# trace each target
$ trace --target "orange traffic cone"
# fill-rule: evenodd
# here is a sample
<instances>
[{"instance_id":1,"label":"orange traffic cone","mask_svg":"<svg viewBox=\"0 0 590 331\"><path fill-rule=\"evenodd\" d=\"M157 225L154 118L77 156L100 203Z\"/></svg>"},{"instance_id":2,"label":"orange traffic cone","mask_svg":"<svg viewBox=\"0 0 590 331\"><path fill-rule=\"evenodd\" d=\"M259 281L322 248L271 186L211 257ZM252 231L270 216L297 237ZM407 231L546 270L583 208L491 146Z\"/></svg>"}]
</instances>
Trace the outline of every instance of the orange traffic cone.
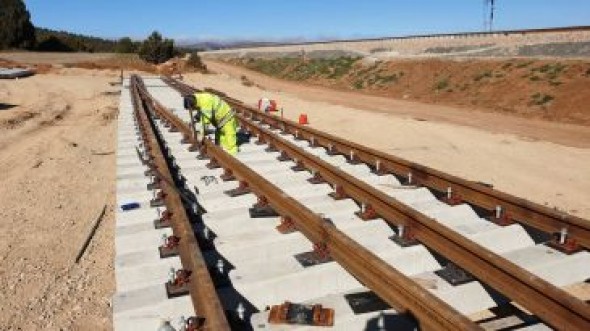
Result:
<instances>
[{"instance_id":1,"label":"orange traffic cone","mask_svg":"<svg viewBox=\"0 0 590 331\"><path fill-rule=\"evenodd\" d=\"M309 124L308 119L306 114L303 113L299 115L299 124L301 125L305 125Z\"/></svg>"}]
</instances>

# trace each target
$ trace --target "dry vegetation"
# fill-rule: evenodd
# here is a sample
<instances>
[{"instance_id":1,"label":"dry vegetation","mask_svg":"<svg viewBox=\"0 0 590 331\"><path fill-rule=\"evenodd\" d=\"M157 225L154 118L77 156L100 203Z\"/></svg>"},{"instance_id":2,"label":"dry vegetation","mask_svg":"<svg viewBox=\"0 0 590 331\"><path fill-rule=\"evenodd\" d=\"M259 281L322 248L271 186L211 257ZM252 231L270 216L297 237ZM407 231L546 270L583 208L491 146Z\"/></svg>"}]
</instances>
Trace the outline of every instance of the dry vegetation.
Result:
<instances>
[{"instance_id":1,"label":"dry vegetation","mask_svg":"<svg viewBox=\"0 0 590 331\"><path fill-rule=\"evenodd\" d=\"M368 62L358 58L342 57L334 59L313 59L305 61L298 58L264 59L233 59L231 63L241 65L274 77L343 89L355 90L365 93L435 103L467 107L556 121L590 125L590 112L579 105L590 104L590 62L575 60L540 60L512 59L490 60L486 59L454 60L426 59L412 59L382 62Z\"/></svg>"}]
</instances>

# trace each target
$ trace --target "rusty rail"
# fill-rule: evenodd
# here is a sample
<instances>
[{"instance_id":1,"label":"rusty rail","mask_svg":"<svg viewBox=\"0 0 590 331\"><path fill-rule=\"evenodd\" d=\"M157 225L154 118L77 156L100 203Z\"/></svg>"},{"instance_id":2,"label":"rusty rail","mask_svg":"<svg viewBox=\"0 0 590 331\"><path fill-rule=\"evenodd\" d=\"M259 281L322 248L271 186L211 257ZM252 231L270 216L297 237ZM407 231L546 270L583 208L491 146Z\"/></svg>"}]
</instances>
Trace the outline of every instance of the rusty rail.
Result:
<instances>
[{"instance_id":1,"label":"rusty rail","mask_svg":"<svg viewBox=\"0 0 590 331\"><path fill-rule=\"evenodd\" d=\"M238 114L238 118L244 127L257 135L259 139L296 160L303 166L315 173L322 179L340 188L340 194L345 195L372 208L377 215L394 225L403 225L410 228L416 238L427 246L454 262L511 299L521 304L549 324L558 328L581 328L590 327L590 310L588 305L502 257L467 239L432 219L406 206L395 199L359 180L337 169L319 158L309 154L270 131L261 127L244 116ZM184 93L196 91L185 85L179 89Z\"/></svg>"},{"instance_id":2,"label":"rusty rail","mask_svg":"<svg viewBox=\"0 0 590 331\"><path fill-rule=\"evenodd\" d=\"M590 250L590 220L588 220L546 207L530 201L505 193L475 182L470 181L418 164L385 153L297 123L292 121L267 114L244 104L240 101L226 96L222 92L214 91L222 96L236 111L298 137L309 141L313 140L315 145L327 148L333 152L345 155L354 154L355 159L379 170L380 173L391 173L401 178L411 178L411 184L420 185L441 192L446 192L450 189L453 193L454 198L477 206L494 214L498 206L502 209L502 218L508 222L515 221L540 230L550 234L554 234L566 229L569 237L576 243ZM183 93L189 93L195 89L183 83L167 78L163 78L166 82Z\"/></svg>"},{"instance_id":3,"label":"rusty rail","mask_svg":"<svg viewBox=\"0 0 590 331\"><path fill-rule=\"evenodd\" d=\"M220 302L206 264L200 250L191 225L179 195L171 185L174 181L159 143L147 113L147 109L151 105L146 101L145 94L142 90L142 82L138 76L132 76L130 86L135 115L142 134L143 141L150 156L150 162L166 180L160 182L168 212L172 214L171 219L172 228L174 235L180 238L178 250L183 269L191 271L191 279L189 283L189 290L196 316L204 318L203 330L231 330L224 309Z\"/></svg>"},{"instance_id":4,"label":"rusty rail","mask_svg":"<svg viewBox=\"0 0 590 331\"><path fill-rule=\"evenodd\" d=\"M312 242L326 247L332 258L347 270L353 276L401 313L409 313L417 319L422 329L427 330L478 330L482 328L459 313L453 308L421 286L351 239L342 232L300 203L287 195L278 188L215 145L207 139L200 150L230 171L235 178L246 183L251 190L269 203L276 212L292 221L297 229ZM178 130L188 144L195 143L191 140L192 132L189 125L173 114L155 100L151 99L155 111L160 118Z\"/></svg>"}]
</instances>

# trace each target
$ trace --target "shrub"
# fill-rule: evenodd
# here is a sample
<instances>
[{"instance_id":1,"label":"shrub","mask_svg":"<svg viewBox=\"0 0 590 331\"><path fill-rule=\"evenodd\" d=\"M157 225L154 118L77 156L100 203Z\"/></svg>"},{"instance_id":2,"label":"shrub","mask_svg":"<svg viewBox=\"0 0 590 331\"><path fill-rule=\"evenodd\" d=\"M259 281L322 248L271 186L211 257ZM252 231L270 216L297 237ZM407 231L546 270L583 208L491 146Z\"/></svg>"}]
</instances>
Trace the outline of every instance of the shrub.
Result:
<instances>
[{"instance_id":1,"label":"shrub","mask_svg":"<svg viewBox=\"0 0 590 331\"><path fill-rule=\"evenodd\" d=\"M446 89L449 85L449 79L447 78L446 78L439 80L435 85L435 89L438 90L442 90Z\"/></svg>"},{"instance_id":2,"label":"shrub","mask_svg":"<svg viewBox=\"0 0 590 331\"><path fill-rule=\"evenodd\" d=\"M189 57L186 63L187 66L202 72L207 72L207 68L205 64L202 61L200 57L197 52L192 52Z\"/></svg>"},{"instance_id":3,"label":"shrub","mask_svg":"<svg viewBox=\"0 0 590 331\"><path fill-rule=\"evenodd\" d=\"M547 94L543 94L538 92L534 94L531 97L532 100L535 105L544 105L553 100L555 98L552 96Z\"/></svg>"},{"instance_id":4,"label":"shrub","mask_svg":"<svg viewBox=\"0 0 590 331\"><path fill-rule=\"evenodd\" d=\"M488 70L487 70L475 76L474 79L475 81L479 81L483 79L484 78L491 78L492 76L492 72Z\"/></svg>"}]
</instances>

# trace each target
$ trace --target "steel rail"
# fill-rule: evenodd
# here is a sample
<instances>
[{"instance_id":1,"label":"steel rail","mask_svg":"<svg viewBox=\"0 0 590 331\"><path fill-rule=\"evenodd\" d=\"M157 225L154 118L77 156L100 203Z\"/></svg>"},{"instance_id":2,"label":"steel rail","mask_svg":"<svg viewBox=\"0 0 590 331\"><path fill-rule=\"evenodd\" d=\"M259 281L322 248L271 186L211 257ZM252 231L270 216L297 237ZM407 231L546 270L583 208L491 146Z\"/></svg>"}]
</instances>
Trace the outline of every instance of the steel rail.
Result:
<instances>
[{"instance_id":1,"label":"steel rail","mask_svg":"<svg viewBox=\"0 0 590 331\"><path fill-rule=\"evenodd\" d=\"M300 203L286 194L271 183L207 139L201 147L202 152L214 159L222 166L230 171L235 178L246 183L249 188L259 196L264 197L276 212L294 222L296 228L313 243L326 245L331 257L360 282L373 291L385 301L401 313L408 313L414 316L423 330L481 330L478 325L459 313L452 307L388 264L376 255L348 237L342 232ZM178 130L186 138L190 139L192 132L188 124L169 111L146 93L146 97L153 104L155 113L163 120Z\"/></svg>"},{"instance_id":2,"label":"steel rail","mask_svg":"<svg viewBox=\"0 0 590 331\"><path fill-rule=\"evenodd\" d=\"M550 234L555 234L567 228L567 235L584 248L590 249L590 220L585 219L552 209L530 201L505 193L475 182L470 181L418 164L379 151L286 119L267 114L244 104L240 101L226 96L222 92L214 91L222 97L237 111L288 133L309 141L313 140L315 145L327 148L333 152L348 155L354 154L355 159L379 170L380 173L392 173L399 177L406 178L411 177L411 183L415 185L421 185L440 192L446 192L450 189L454 197L461 200L486 210L493 214L498 206L501 207L503 218L535 228ZM181 82L168 78L163 78L167 83L185 93L193 93L197 90Z\"/></svg>"},{"instance_id":3,"label":"steel rail","mask_svg":"<svg viewBox=\"0 0 590 331\"><path fill-rule=\"evenodd\" d=\"M144 144L150 156L152 167L156 167L160 175L166 178L161 183L161 188L164 195L164 201L168 211L172 213L171 224L174 235L180 238L178 249L182 267L186 270L191 271L190 281L188 286L196 316L204 319L203 330L230 330L229 324L212 280L196 239L191 225L177 190L169 183L174 183L173 178L152 125L147 112L150 105L142 95L141 87L142 81L136 76L132 76L130 87L136 120L141 130Z\"/></svg>"},{"instance_id":4,"label":"steel rail","mask_svg":"<svg viewBox=\"0 0 590 331\"><path fill-rule=\"evenodd\" d=\"M554 327L590 327L590 306L570 295L566 292L497 254L466 238L433 219L411 208L364 182L348 174L280 137L271 131L263 128L244 117L238 116L242 125L255 134L263 141L289 156L333 186L341 188L341 193L366 206L371 206L375 212L389 223L397 226L404 225L406 231L411 231L419 241L469 272L482 281L529 310Z\"/></svg>"},{"instance_id":5,"label":"steel rail","mask_svg":"<svg viewBox=\"0 0 590 331\"><path fill-rule=\"evenodd\" d=\"M409 226L418 240L462 267L484 282L523 306L554 327L590 327L590 310L588 305L531 273L500 256L469 240L432 219L410 208L393 198L363 182L345 173L317 157L305 152L298 147L243 116L238 115L239 122L250 131L255 133L259 138L280 151L284 152L292 159L298 160L303 166L316 173L324 180L341 188L346 195L373 208L377 214L392 224ZM185 87L183 92L190 92Z\"/></svg>"}]
</instances>

